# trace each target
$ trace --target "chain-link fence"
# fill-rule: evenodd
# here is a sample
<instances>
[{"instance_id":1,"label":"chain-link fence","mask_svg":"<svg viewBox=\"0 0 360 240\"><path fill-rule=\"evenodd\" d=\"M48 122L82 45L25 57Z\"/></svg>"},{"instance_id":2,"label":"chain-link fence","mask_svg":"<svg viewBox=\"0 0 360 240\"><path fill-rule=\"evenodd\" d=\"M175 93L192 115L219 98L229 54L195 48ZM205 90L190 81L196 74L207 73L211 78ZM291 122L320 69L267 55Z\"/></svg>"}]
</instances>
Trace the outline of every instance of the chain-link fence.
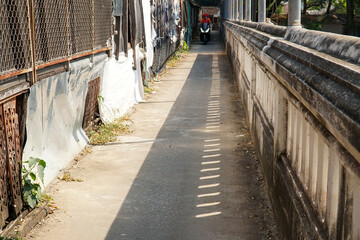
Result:
<instances>
[{"instance_id":1,"label":"chain-link fence","mask_svg":"<svg viewBox=\"0 0 360 240\"><path fill-rule=\"evenodd\" d=\"M176 15L177 15L174 11L173 0L167 0L166 1L160 0L153 0L152 3L153 8L153 12L154 26L157 37L156 42L154 42L154 57L153 64L151 69L155 73L161 72L164 67L167 60L174 54L178 47L180 43L179 38L179 26L175 23ZM176 38L173 38L175 34Z\"/></svg>"},{"instance_id":2,"label":"chain-link fence","mask_svg":"<svg viewBox=\"0 0 360 240\"><path fill-rule=\"evenodd\" d=\"M94 3L94 10L95 8L94 17L94 49L96 50L104 48L108 46L109 46L111 41L109 36L111 36L111 24L109 24L109 21L111 21L112 9L112 5L111 1L101 1L95 0Z\"/></svg>"},{"instance_id":3,"label":"chain-link fence","mask_svg":"<svg viewBox=\"0 0 360 240\"><path fill-rule=\"evenodd\" d=\"M79 57L93 54L110 49L112 31L112 0L0 0L0 86L13 81L16 76L34 71ZM25 135L24 106L17 102L20 96L16 96L0 104L0 228L2 228L11 217L18 216L22 209L21 159L22 143ZM92 98L96 101L98 89L93 90ZM90 113L94 111L92 106Z\"/></svg>"},{"instance_id":4,"label":"chain-link fence","mask_svg":"<svg viewBox=\"0 0 360 240\"><path fill-rule=\"evenodd\" d=\"M0 1L0 54L0 76L28 69L32 67L30 34L28 12L29 7L28 5L28 1L20 0L11 0L7 1Z\"/></svg>"},{"instance_id":5,"label":"chain-link fence","mask_svg":"<svg viewBox=\"0 0 360 240\"><path fill-rule=\"evenodd\" d=\"M39 65L62 59L67 57L69 51L67 43L68 43L68 36L67 32L68 26L67 7L63 0L50 0L46 1L42 0L34 0L34 16L35 38L36 60L36 64Z\"/></svg>"},{"instance_id":6,"label":"chain-link fence","mask_svg":"<svg viewBox=\"0 0 360 240\"><path fill-rule=\"evenodd\" d=\"M93 42L92 44L93 36L93 30L92 32L93 24L92 25L93 17L93 10L91 0L68 0L69 8L70 32L70 45L71 53L74 55L78 53L82 53L89 50L93 49Z\"/></svg>"},{"instance_id":7,"label":"chain-link fence","mask_svg":"<svg viewBox=\"0 0 360 240\"><path fill-rule=\"evenodd\" d=\"M172 42L170 38L165 38L161 39L158 39L154 48L155 49L154 54L153 64L151 68L154 73L158 73L162 71L165 66L166 62L176 51L180 43L180 41L174 42Z\"/></svg>"},{"instance_id":8,"label":"chain-link fence","mask_svg":"<svg viewBox=\"0 0 360 240\"><path fill-rule=\"evenodd\" d=\"M32 28L34 33L36 67L41 68L82 55L96 51L108 49L111 45L112 13L112 0L34 0L30 1L18 0L9 0L5 1L0 1L0 50L1 54L0 59L0 79L6 77L11 73L18 74L24 73L25 70L29 71L33 68L32 59L31 42ZM33 28L32 23L31 19L33 19Z\"/></svg>"}]
</instances>

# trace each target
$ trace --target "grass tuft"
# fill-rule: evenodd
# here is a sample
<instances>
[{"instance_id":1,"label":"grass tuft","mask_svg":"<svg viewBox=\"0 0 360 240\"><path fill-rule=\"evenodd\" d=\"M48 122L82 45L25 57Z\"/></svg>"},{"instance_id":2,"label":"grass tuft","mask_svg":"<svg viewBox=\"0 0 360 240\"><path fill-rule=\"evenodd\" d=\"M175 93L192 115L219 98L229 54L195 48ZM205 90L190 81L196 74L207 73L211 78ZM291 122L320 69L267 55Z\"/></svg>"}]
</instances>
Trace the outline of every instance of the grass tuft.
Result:
<instances>
[{"instance_id":1,"label":"grass tuft","mask_svg":"<svg viewBox=\"0 0 360 240\"><path fill-rule=\"evenodd\" d=\"M149 81L148 83L148 87L146 86L144 86L144 92L148 94L151 94L157 91L157 89L153 87L153 81Z\"/></svg>"},{"instance_id":2,"label":"grass tuft","mask_svg":"<svg viewBox=\"0 0 360 240\"><path fill-rule=\"evenodd\" d=\"M167 66L171 67L175 67L177 62L181 57L180 53L178 52L180 51L176 51L172 57L170 57L167 63Z\"/></svg>"},{"instance_id":3,"label":"grass tuft","mask_svg":"<svg viewBox=\"0 0 360 240\"><path fill-rule=\"evenodd\" d=\"M124 134L130 133L130 127L127 123L129 120L127 116L124 116L124 117L117 119L113 122L108 124L101 124L95 127L87 132L87 136L89 137L89 143L93 145L101 145L105 144L109 142L113 142L115 141L117 136Z\"/></svg>"},{"instance_id":4,"label":"grass tuft","mask_svg":"<svg viewBox=\"0 0 360 240\"><path fill-rule=\"evenodd\" d=\"M79 178L73 178L70 173L66 172L68 173L63 173L65 174L61 177L58 177L59 180L67 182L83 182L83 180Z\"/></svg>"}]
</instances>

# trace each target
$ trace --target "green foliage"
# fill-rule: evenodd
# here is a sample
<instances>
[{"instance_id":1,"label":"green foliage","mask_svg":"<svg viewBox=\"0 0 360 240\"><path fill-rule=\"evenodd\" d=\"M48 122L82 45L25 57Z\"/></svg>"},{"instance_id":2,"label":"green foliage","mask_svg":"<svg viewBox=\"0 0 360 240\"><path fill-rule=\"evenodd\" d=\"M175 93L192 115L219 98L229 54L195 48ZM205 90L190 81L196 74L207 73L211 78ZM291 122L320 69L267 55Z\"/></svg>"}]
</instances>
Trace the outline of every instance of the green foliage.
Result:
<instances>
[{"instance_id":1,"label":"green foliage","mask_svg":"<svg viewBox=\"0 0 360 240\"><path fill-rule=\"evenodd\" d=\"M336 0L338 1L333 1L333 4L336 10L336 13L339 14L346 14L347 10L346 9L346 2L348 1L344 0Z\"/></svg>"},{"instance_id":2,"label":"green foliage","mask_svg":"<svg viewBox=\"0 0 360 240\"><path fill-rule=\"evenodd\" d=\"M175 67L176 66L176 62L180 59L180 55L179 51L176 51L172 57L170 57L167 63L167 65L171 67Z\"/></svg>"},{"instance_id":3,"label":"green foliage","mask_svg":"<svg viewBox=\"0 0 360 240\"><path fill-rule=\"evenodd\" d=\"M98 95L98 101L100 102L104 102L104 97L100 95Z\"/></svg>"},{"instance_id":4,"label":"green foliage","mask_svg":"<svg viewBox=\"0 0 360 240\"><path fill-rule=\"evenodd\" d=\"M355 10L354 8L355 14L358 14L356 15L360 14L360 0L354 0Z\"/></svg>"},{"instance_id":5,"label":"green foliage","mask_svg":"<svg viewBox=\"0 0 360 240\"><path fill-rule=\"evenodd\" d=\"M327 0L307 0L306 2L308 6L308 9L311 10L320 10L325 7L326 7L329 1Z\"/></svg>"},{"instance_id":6,"label":"green foliage","mask_svg":"<svg viewBox=\"0 0 360 240\"><path fill-rule=\"evenodd\" d=\"M22 163L27 163L22 165L22 172L23 194L23 198L26 204L32 208L34 208L41 200L41 196L42 192L41 190L41 186L39 183L40 180L43 184L44 182L44 170L46 167L46 162L43 160L38 158L30 157L31 158L27 161L26 161Z\"/></svg>"},{"instance_id":7,"label":"green foliage","mask_svg":"<svg viewBox=\"0 0 360 240\"><path fill-rule=\"evenodd\" d=\"M125 117L117 119L114 122L106 124L102 124L87 132L89 139L90 144L97 145L101 145L106 144L106 143L115 141L117 136L131 132L130 131L130 126L124 122L128 120L129 120L126 116Z\"/></svg>"},{"instance_id":8,"label":"green foliage","mask_svg":"<svg viewBox=\"0 0 360 240\"><path fill-rule=\"evenodd\" d=\"M62 177L58 177L58 179L66 182L83 182L83 179L77 178L73 178L69 172L66 172Z\"/></svg>"},{"instance_id":9,"label":"green foliage","mask_svg":"<svg viewBox=\"0 0 360 240\"><path fill-rule=\"evenodd\" d=\"M283 14L283 5L280 4L277 8L276 7L275 14L279 15L277 14Z\"/></svg>"},{"instance_id":10,"label":"green foliage","mask_svg":"<svg viewBox=\"0 0 360 240\"><path fill-rule=\"evenodd\" d=\"M144 92L148 94L151 94L155 92L156 90L153 86L153 82L151 81L148 82L148 87L146 86L144 86Z\"/></svg>"},{"instance_id":11,"label":"green foliage","mask_svg":"<svg viewBox=\"0 0 360 240\"><path fill-rule=\"evenodd\" d=\"M317 22L314 22L310 21L306 23L304 23L304 28L312 30L321 30L322 26L321 23Z\"/></svg>"},{"instance_id":12,"label":"green foliage","mask_svg":"<svg viewBox=\"0 0 360 240\"><path fill-rule=\"evenodd\" d=\"M185 41L182 41L181 49L181 53L187 53L189 51L189 47Z\"/></svg>"}]
</instances>

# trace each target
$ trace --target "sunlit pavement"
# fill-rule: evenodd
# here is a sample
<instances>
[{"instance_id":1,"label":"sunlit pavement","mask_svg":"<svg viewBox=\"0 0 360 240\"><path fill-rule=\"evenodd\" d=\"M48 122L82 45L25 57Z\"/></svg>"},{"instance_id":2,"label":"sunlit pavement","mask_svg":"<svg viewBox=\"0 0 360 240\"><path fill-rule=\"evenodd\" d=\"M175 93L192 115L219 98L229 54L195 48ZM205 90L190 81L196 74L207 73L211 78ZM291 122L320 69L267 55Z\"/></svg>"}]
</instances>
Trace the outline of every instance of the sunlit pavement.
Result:
<instances>
[{"instance_id":1,"label":"sunlit pavement","mask_svg":"<svg viewBox=\"0 0 360 240\"><path fill-rule=\"evenodd\" d=\"M273 220L266 196L264 182L259 174L244 114L232 80L232 72L222 45L215 34L207 46L195 41L190 52L161 77L161 82L155 85L160 90L146 102L136 106L136 112L131 118L134 123L132 127L134 133L120 138L118 142L99 147L94 147L91 154L86 156L70 171L72 176L85 181L70 183L59 182L50 190L59 209L32 232L28 239L136 239L153 240L168 239L215 239L268 239L271 235Z\"/></svg>"}]
</instances>

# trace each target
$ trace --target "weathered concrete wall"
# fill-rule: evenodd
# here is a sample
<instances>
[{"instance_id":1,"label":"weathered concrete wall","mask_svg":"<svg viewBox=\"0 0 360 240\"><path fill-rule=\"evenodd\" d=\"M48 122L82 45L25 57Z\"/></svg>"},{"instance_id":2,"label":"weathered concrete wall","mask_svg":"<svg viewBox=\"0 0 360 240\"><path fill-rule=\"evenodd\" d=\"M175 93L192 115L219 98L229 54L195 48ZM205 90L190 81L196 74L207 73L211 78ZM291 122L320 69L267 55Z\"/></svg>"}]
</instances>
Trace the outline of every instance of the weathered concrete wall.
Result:
<instances>
[{"instance_id":1,"label":"weathered concrete wall","mask_svg":"<svg viewBox=\"0 0 360 240\"><path fill-rule=\"evenodd\" d=\"M251 131L266 180L281 234L283 239L360 239L360 68L359 64L360 54L360 39L296 28L290 29L258 23L225 22L223 31L228 53L233 65L237 84L242 101L247 110Z\"/></svg>"}]
</instances>

